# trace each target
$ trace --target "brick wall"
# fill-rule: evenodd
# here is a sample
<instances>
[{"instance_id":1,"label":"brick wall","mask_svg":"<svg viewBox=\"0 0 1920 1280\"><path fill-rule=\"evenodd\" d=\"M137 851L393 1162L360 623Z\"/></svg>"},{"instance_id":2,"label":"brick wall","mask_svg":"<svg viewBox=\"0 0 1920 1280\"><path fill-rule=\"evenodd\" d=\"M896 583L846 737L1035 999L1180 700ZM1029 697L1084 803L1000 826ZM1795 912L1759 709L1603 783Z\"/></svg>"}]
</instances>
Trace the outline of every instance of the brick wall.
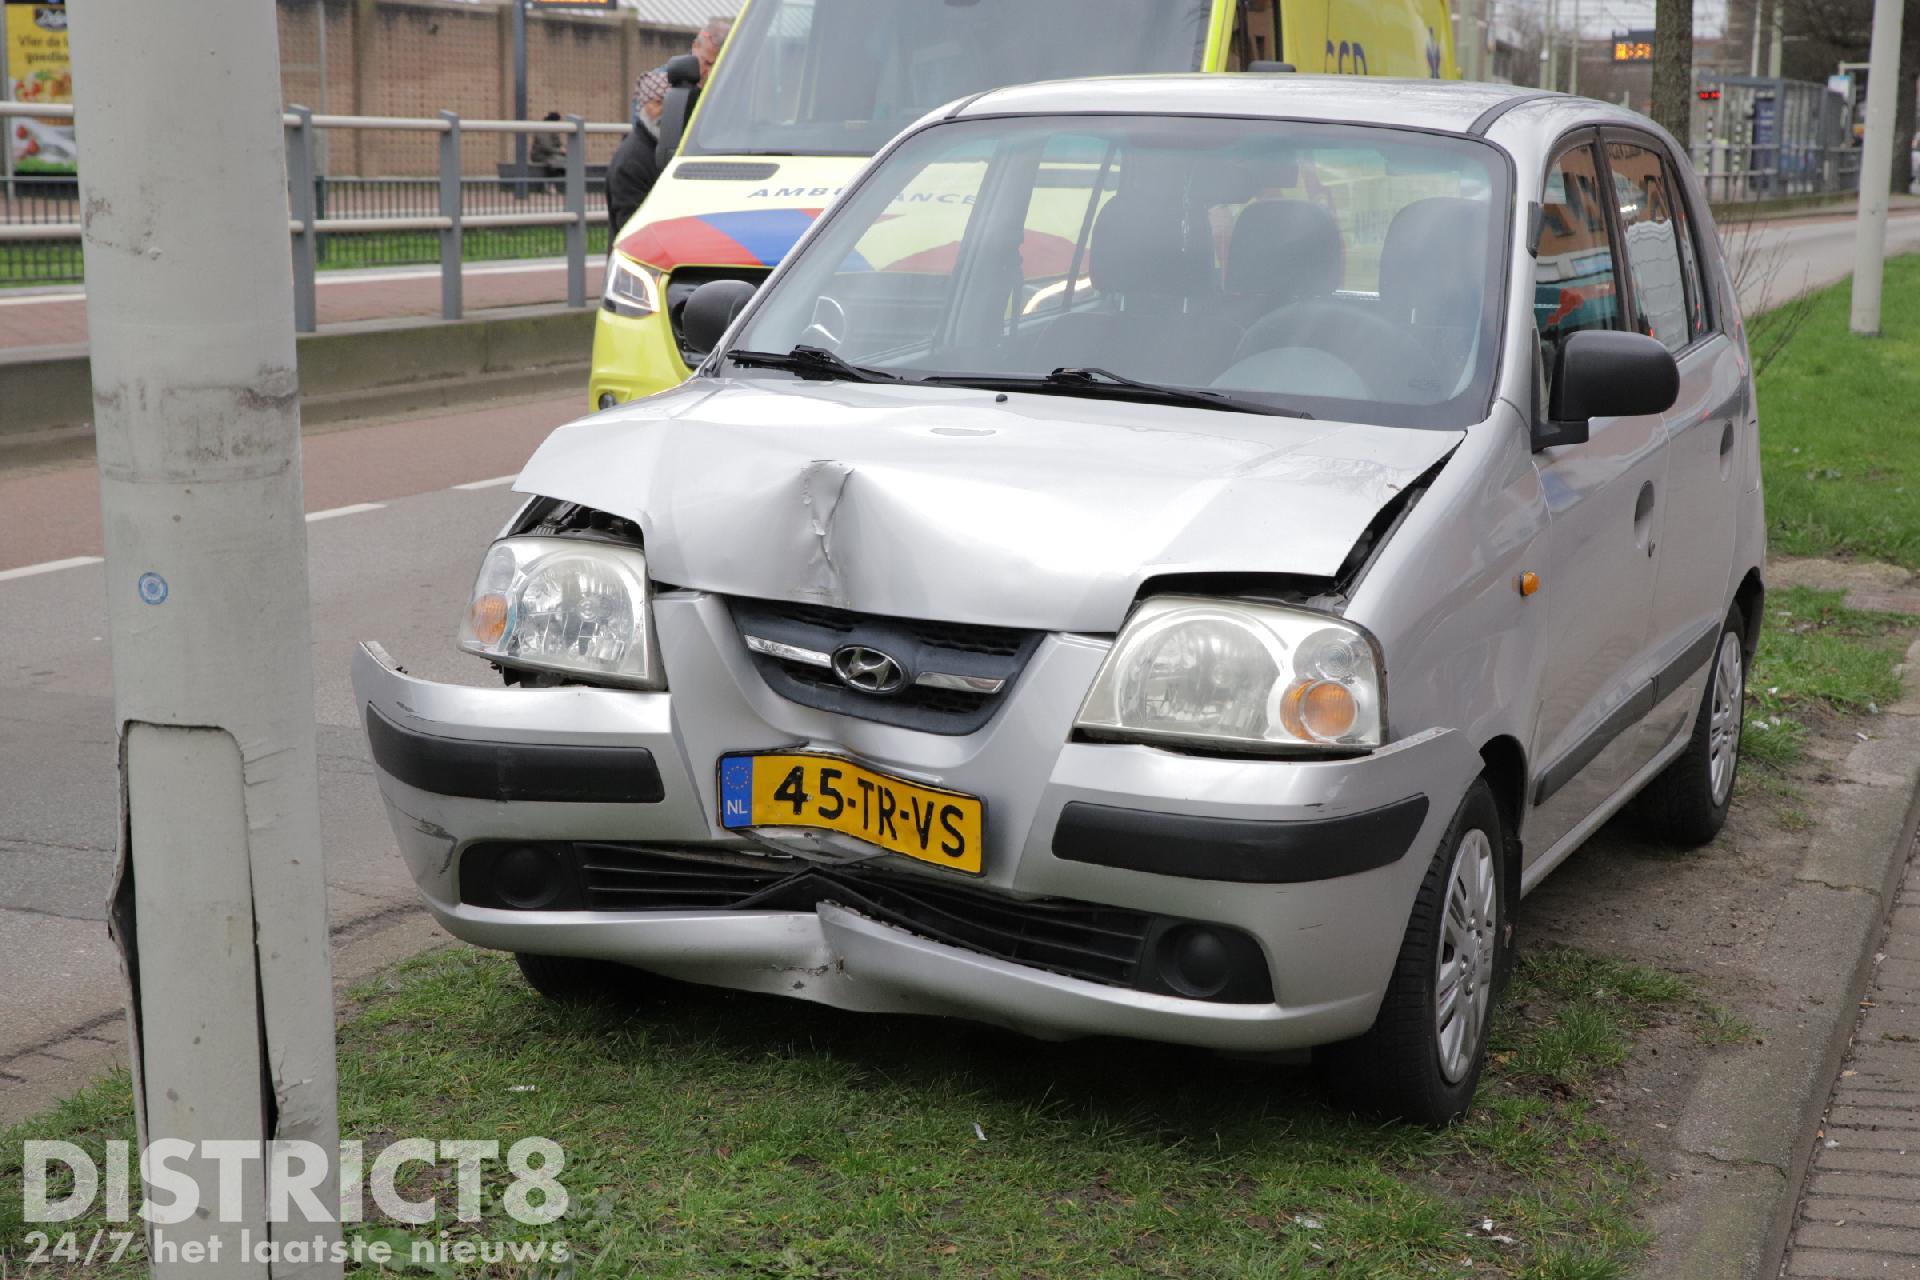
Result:
<instances>
[{"instance_id":1,"label":"brick wall","mask_svg":"<svg viewBox=\"0 0 1920 1280\"><path fill-rule=\"evenodd\" d=\"M505 0L277 0L284 101L335 114L431 117L448 108L470 119L512 117L511 12ZM638 75L690 47L693 31L639 26L628 14L536 13L528 14L528 116L539 120L549 109L599 122L626 120L632 83ZM437 136L386 131L324 130L329 172L367 176L424 176L437 172ZM486 175L514 153L512 135L472 135L462 138L462 168L471 175ZM611 135L590 138L588 161L604 164L619 141ZM319 10L325 4L326 94L320 93Z\"/></svg>"}]
</instances>

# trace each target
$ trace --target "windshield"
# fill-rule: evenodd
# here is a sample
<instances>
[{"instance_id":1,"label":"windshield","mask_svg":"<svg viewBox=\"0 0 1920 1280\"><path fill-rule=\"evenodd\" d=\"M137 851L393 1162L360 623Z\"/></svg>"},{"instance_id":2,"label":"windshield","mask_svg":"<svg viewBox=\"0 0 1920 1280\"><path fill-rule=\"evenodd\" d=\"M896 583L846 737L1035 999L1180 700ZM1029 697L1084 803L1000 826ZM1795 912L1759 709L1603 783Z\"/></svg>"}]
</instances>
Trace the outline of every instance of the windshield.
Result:
<instances>
[{"instance_id":1,"label":"windshield","mask_svg":"<svg viewBox=\"0 0 1920 1280\"><path fill-rule=\"evenodd\" d=\"M1392 425L1458 427L1484 418L1490 397L1498 332L1508 176L1499 152L1475 140L1384 128L1200 117L1080 116L962 121L924 129L880 161L758 302L732 349L784 353L798 346L822 348L863 370L910 379L1040 379L1057 368L1088 369L1313 416Z\"/></svg>"},{"instance_id":2,"label":"windshield","mask_svg":"<svg viewBox=\"0 0 1920 1280\"><path fill-rule=\"evenodd\" d=\"M934 108L969 94L1013 84L1081 76L1199 70L1211 0L758 0L750 5L704 93L685 154L873 154L898 131Z\"/></svg>"}]
</instances>

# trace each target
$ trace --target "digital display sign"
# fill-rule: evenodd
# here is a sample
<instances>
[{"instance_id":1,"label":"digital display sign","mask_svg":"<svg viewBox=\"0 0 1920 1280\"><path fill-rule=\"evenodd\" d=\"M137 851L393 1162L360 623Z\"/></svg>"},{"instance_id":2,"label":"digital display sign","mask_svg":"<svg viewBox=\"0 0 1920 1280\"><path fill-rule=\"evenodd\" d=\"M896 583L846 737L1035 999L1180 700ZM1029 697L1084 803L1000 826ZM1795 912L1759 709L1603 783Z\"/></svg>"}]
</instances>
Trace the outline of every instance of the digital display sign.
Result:
<instances>
[{"instance_id":1,"label":"digital display sign","mask_svg":"<svg viewBox=\"0 0 1920 1280\"><path fill-rule=\"evenodd\" d=\"M1653 55L1653 32L1636 30L1614 36L1612 43L1612 61L1616 63L1628 63L1651 62Z\"/></svg>"}]
</instances>

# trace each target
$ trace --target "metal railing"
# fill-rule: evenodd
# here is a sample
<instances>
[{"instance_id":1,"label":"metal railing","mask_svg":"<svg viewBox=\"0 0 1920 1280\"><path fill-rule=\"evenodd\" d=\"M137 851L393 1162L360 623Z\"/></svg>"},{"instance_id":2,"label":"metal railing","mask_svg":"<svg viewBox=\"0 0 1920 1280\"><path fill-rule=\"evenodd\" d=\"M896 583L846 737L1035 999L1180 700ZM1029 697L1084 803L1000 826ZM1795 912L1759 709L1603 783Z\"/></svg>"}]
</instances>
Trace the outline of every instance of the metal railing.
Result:
<instances>
[{"instance_id":1,"label":"metal railing","mask_svg":"<svg viewBox=\"0 0 1920 1280\"><path fill-rule=\"evenodd\" d=\"M1695 165L1711 200L1726 202L1854 192L1859 186L1860 153L1851 136L1849 106L1824 85L1769 77L1702 75L1697 83L1718 95L1703 103L1693 130Z\"/></svg>"},{"instance_id":2,"label":"metal railing","mask_svg":"<svg viewBox=\"0 0 1920 1280\"><path fill-rule=\"evenodd\" d=\"M476 241L483 241L481 258L522 257L540 232L559 232L558 248L566 263L568 306L586 306L586 257L606 230L604 178L589 179L585 153L591 135L625 135L627 124L593 123L572 115L560 121L466 120L447 110L435 118L323 116L297 105L284 113L296 330L311 333L317 325L317 277L321 267L439 263L442 318L459 319L464 311L462 265ZM0 281L47 283L79 280L82 226L75 178L15 176L0 188ZM315 165L319 130L428 132L437 136L438 174L433 177L381 178L323 175ZM464 134L564 134L566 159L560 174L509 172L491 178L462 173L460 144ZM0 119L10 116L72 119L72 107L0 102Z\"/></svg>"}]
</instances>

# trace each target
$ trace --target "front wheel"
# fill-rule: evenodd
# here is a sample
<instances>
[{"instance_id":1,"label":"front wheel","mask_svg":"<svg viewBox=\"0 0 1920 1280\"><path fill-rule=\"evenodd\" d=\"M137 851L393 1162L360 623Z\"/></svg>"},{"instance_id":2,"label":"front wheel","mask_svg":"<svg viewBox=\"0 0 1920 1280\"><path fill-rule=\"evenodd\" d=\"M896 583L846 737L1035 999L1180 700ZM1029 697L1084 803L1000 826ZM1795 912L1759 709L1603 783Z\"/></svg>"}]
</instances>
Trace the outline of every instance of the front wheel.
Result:
<instances>
[{"instance_id":1,"label":"front wheel","mask_svg":"<svg viewBox=\"0 0 1920 1280\"><path fill-rule=\"evenodd\" d=\"M1421 1124L1444 1125L1462 1117L1469 1108L1484 1064L1491 1008L1503 984L1507 959L1507 897L1501 861L1503 835L1499 811L1487 782L1478 778L1467 792L1442 839L1413 905L1396 965L1374 1026L1361 1037L1318 1052L1330 1085L1361 1109Z\"/></svg>"},{"instance_id":2,"label":"front wheel","mask_svg":"<svg viewBox=\"0 0 1920 1280\"><path fill-rule=\"evenodd\" d=\"M1645 788L1635 802L1635 810L1656 837L1685 849L1711 842L1724 825L1730 809L1742 735L1747 661L1743 615L1736 605L1728 613L1716 643L1701 703L1687 747Z\"/></svg>"},{"instance_id":3,"label":"front wheel","mask_svg":"<svg viewBox=\"0 0 1920 1280\"><path fill-rule=\"evenodd\" d=\"M588 1002L608 998L623 989L622 975L632 976L633 972L613 963L585 958L516 953L514 957L526 981L537 993L550 1000L561 1003Z\"/></svg>"}]
</instances>

